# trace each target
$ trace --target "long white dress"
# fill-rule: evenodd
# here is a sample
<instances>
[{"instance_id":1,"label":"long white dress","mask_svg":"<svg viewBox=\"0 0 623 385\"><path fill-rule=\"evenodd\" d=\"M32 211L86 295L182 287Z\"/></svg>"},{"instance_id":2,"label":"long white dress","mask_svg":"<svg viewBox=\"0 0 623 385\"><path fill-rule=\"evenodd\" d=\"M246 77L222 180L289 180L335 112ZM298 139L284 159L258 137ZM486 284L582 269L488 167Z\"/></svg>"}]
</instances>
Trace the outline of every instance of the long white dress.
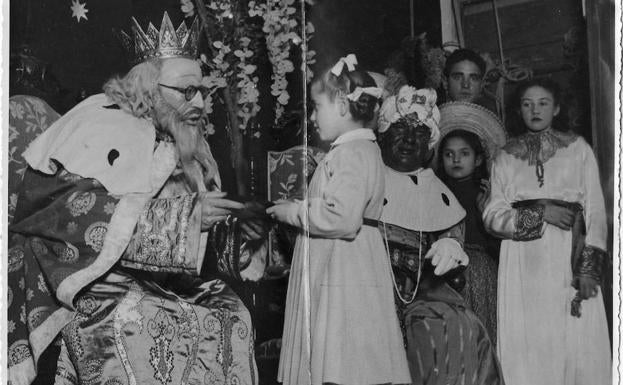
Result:
<instances>
[{"instance_id":1,"label":"long white dress","mask_svg":"<svg viewBox=\"0 0 623 385\"><path fill-rule=\"evenodd\" d=\"M611 383L611 358L605 310L601 292L595 297L581 302L582 313L580 318L571 316L571 302L577 291L572 286L571 251L572 233L538 220L523 221L511 204L516 201L545 198L582 203L586 227L586 245L606 251L607 228L605 208L596 161L591 148L581 137L554 131L539 133L541 148L531 152L526 140L527 134L508 143L493 164L491 182L491 196L483 214L486 229L502 238L498 282L498 352L507 385L603 385ZM530 227L535 230L537 239L526 241L517 240L518 234ZM543 159L543 186L539 186L534 161L538 158Z\"/></svg>"},{"instance_id":2,"label":"long white dress","mask_svg":"<svg viewBox=\"0 0 623 385\"><path fill-rule=\"evenodd\" d=\"M285 384L298 385L326 383L349 384L412 383L394 302L389 259L380 232L376 227L362 226L363 217L379 220L383 205L385 167L373 132L368 129L357 129L341 135L316 169L309 187L309 200L300 203L288 222L302 229L307 225L311 236L299 235L295 248L286 302L286 313L278 379Z\"/></svg>"}]
</instances>

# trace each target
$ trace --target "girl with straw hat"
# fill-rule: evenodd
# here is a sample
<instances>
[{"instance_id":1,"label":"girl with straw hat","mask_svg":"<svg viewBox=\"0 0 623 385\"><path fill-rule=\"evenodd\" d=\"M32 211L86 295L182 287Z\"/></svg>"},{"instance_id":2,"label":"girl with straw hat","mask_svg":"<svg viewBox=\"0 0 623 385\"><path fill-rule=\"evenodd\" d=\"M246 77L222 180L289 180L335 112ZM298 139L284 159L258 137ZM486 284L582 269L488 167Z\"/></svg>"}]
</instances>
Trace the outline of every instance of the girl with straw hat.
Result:
<instances>
[{"instance_id":1,"label":"girl with straw hat","mask_svg":"<svg viewBox=\"0 0 623 385\"><path fill-rule=\"evenodd\" d=\"M440 140L437 153L437 173L442 181L449 187L466 211L465 225L465 241L464 248L470 259L470 265L465 274L466 284L462 291L465 301L480 318L494 343L496 338L497 273L499 242L485 231L481 216L482 211L489 187L488 172L491 161L506 141L506 136L501 122L492 112L478 105L467 102L450 102L440 106Z\"/></svg>"}]
</instances>

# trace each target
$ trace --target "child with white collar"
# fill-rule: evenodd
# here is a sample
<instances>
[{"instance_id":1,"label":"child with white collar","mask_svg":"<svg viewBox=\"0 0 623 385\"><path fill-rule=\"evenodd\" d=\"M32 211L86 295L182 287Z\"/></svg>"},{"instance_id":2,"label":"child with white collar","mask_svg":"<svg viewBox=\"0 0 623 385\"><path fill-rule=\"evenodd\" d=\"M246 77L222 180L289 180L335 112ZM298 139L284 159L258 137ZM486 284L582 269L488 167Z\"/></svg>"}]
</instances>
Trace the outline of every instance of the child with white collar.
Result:
<instances>
[{"instance_id":1,"label":"child with white collar","mask_svg":"<svg viewBox=\"0 0 623 385\"><path fill-rule=\"evenodd\" d=\"M394 304L390 263L378 228L363 224L364 217L379 220L382 211L384 196L384 166L374 132L367 127L373 119L382 92L367 72L355 70L356 59L353 54L341 59L335 66L313 82L310 92L315 106L311 119L317 127L321 139L332 142L330 150L315 170L305 201L280 203L266 210L273 218L302 229L295 248L286 303L286 314L278 380L286 384L319 384L323 383L352 384L411 383L404 347Z\"/></svg>"}]
</instances>

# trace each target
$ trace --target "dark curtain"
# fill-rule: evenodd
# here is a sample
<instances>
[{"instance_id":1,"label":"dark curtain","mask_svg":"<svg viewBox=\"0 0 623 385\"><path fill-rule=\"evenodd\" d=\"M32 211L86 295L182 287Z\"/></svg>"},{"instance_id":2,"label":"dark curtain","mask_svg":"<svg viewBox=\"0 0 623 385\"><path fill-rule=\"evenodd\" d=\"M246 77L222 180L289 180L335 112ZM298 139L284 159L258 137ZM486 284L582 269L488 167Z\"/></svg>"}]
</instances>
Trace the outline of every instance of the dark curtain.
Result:
<instances>
[{"instance_id":1,"label":"dark curtain","mask_svg":"<svg viewBox=\"0 0 623 385\"><path fill-rule=\"evenodd\" d=\"M609 246L608 253L612 256L614 181L614 132L615 128L614 113L617 97L614 89L615 75L614 50L618 48L615 43L614 33L615 29L615 0L585 0L585 6L589 57L591 116L593 146L600 170L600 175L608 216L609 238ZM605 278L604 293L610 328L612 331L612 265L610 265Z\"/></svg>"}]
</instances>

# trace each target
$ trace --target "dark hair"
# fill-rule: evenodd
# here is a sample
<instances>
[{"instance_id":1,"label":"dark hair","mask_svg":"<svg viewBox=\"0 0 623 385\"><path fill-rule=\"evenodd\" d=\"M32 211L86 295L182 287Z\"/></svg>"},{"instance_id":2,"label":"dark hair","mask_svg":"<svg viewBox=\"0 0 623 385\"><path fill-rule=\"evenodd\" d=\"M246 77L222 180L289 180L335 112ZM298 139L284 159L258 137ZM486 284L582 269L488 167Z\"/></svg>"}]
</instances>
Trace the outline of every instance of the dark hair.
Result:
<instances>
[{"instance_id":1,"label":"dark hair","mask_svg":"<svg viewBox=\"0 0 623 385\"><path fill-rule=\"evenodd\" d=\"M479 54L474 51L469 49L462 48L454 51L450 55L446 60L444 71L444 76L449 77L452 67L457 63L465 60L470 61L477 65L480 70L482 75L484 76L486 72L486 62Z\"/></svg>"},{"instance_id":2,"label":"dark hair","mask_svg":"<svg viewBox=\"0 0 623 385\"><path fill-rule=\"evenodd\" d=\"M325 72L319 77L312 82L312 87L319 86L318 91L322 93L326 93L332 102L339 95L345 96L351 93L358 87L375 87L377 86L373 78L365 71L360 70L348 71L346 65L339 77L332 73L330 69ZM367 123L371 121L374 117L374 112L379 103L379 99L371 95L363 93L357 101L348 100L349 104L349 110L354 120Z\"/></svg>"},{"instance_id":3,"label":"dark hair","mask_svg":"<svg viewBox=\"0 0 623 385\"><path fill-rule=\"evenodd\" d=\"M475 133L461 129L457 129L450 132L442 138L438 148L439 153L437 157L437 174L442 181L447 182L453 180L446 172L443 163L443 152L448 140L452 138L459 138L464 140L473 150L476 156L481 156L482 160L481 164L475 168L472 179L479 184L481 179L488 179L487 160L487 154L483 145L479 137Z\"/></svg>"},{"instance_id":4,"label":"dark hair","mask_svg":"<svg viewBox=\"0 0 623 385\"><path fill-rule=\"evenodd\" d=\"M560 109L559 113L553 118L552 124L552 128L561 131L566 131L570 128L567 122L567 113L562 102L563 98L562 90L557 82L550 78L533 78L533 79L520 83L516 89L512 103L513 108L516 112L518 119L516 126L521 129L516 131L525 132L527 129L521 115L521 100L528 89L534 87L540 87L546 90L552 95L554 105L559 107Z\"/></svg>"}]
</instances>

